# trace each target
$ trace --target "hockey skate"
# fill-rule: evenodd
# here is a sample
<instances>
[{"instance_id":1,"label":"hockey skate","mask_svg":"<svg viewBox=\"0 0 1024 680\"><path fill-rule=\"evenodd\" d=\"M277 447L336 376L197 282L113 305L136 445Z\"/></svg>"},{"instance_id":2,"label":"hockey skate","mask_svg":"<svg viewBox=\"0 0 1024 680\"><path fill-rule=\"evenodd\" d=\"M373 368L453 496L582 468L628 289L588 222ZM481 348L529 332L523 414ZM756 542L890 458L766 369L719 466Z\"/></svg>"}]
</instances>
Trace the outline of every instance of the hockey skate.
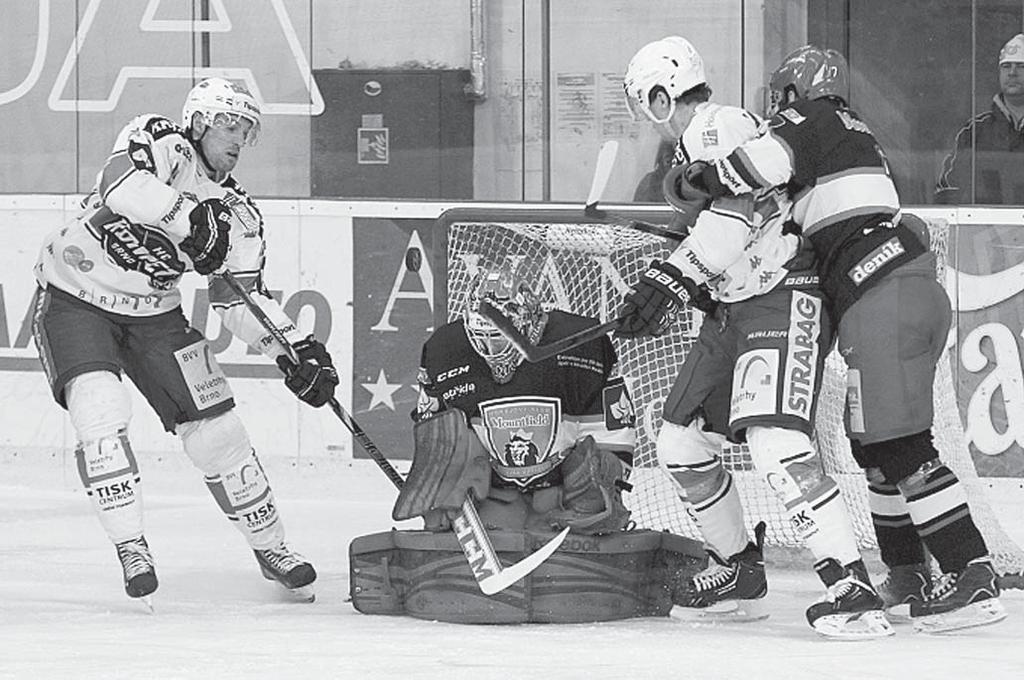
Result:
<instances>
[{"instance_id":1,"label":"hockey skate","mask_svg":"<svg viewBox=\"0 0 1024 680\"><path fill-rule=\"evenodd\" d=\"M768 614L764 607L764 598L767 592L767 585L763 553L763 542L766 525L761 521L755 528L755 541L749 543L744 550L725 560L708 550L709 561L708 566L692 578L690 582L673 593L672 600L675 605L670 613L673 618L689 621L754 621L767 618Z\"/></svg>"},{"instance_id":2,"label":"hockey skate","mask_svg":"<svg viewBox=\"0 0 1024 680\"><path fill-rule=\"evenodd\" d=\"M932 577L930 568L925 564L909 564L892 566L884 580L876 589L884 604L886 613L892 622L908 622L910 615L910 604L916 602L921 603L932 591Z\"/></svg>"},{"instance_id":3,"label":"hockey skate","mask_svg":"<svg viewBox=\"0 0 1024 680\"><path fill-rule=\"evenodd\" d=\"M129 597L141 600L151 612L152 604L149 596L157 589L158 585L154 562L147 543L144 537L140 537L115 544L117 555L122 567L125 591Z\"/></svg>"},{"instance_id":4,"label":"hockey skate","mask_svg":"<svg viewBox=\"0 0 1024 680\"><path fill-rule=\"evenodd\" d=\"M827 638L848 640L884 637L895 633L885 614L883 602L871 585L863 562L859 560L843 568L834 558L828 558L815 564L815 569L827 588L826 595L807 609L806 614L808 622L817 633Z\"/></svg>"},{"instance_id":5,"label":"hockey skate","mask_svg":"<svg viewBox=\"0 0 1024 680\"><path fill-rule=\"evenodd\" d=\"M265 578L277 582L291 593L298 599L310 602L316 600L312 585L317 576L315 569L305 558L290 549L284 542L273 548L269 549L253 550Z\"/></svg>"},{"instance_id":6,"label":"hockey skate","mask_svg":"<svg viewBox=\"0 0 1024 680\"><path fill-rule=\"evenodd\" d=\"M939 633L995 623L1004 619L1007 614L998 597L1000 592L995 571L990 559L985 557L973 560L959 573L943 574L936 583L929 597L920 602L911 602L910 615L916 632Z\"/></svg>"}]
</instances>

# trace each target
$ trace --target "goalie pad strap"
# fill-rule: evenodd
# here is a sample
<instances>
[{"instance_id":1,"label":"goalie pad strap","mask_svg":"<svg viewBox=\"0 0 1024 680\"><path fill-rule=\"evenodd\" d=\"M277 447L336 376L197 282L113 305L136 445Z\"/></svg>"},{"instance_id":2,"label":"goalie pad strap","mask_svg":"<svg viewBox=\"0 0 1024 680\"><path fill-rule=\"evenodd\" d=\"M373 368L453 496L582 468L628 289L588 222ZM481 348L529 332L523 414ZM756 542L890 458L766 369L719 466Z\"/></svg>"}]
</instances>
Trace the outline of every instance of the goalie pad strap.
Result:
<instances>
[{"instance_id":1,"label":"goalie pad strap","mask_svg":"<svg viewBox=\"0 0 1024 680\"><path fill-rule=\"evenodd\" d=\"M477 498L485 498L489 490L491 471L487 454L476 435L469 429L463 411L452 409L414 424L414 456L412 466L393 508L393 520L400 521L425 514L433 510L459 510L469 491Z\"/></svg>"}]
</instances>

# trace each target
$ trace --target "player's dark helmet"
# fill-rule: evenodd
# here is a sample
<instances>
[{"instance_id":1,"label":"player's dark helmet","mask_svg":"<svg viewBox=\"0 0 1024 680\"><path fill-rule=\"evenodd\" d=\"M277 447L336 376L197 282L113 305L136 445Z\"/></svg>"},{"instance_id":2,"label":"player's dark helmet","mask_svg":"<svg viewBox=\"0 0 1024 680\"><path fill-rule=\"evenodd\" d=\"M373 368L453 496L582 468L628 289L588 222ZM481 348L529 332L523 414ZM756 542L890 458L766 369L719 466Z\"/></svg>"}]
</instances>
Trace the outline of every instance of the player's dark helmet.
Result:
<instances>
[{"instance_id":1,"label":"player's dark helmet","mask_svg":"<svg viewBox=\"0 0 1024 680\"><path fill-rule=\"evenodd\" d=\"M523 359L522 353L491 323L479 313L480 301L485 300L513 321L517 329L521 332L534 344L539 341L547 320L547 315L537 295L527 281L521 268L506 264L480 270L473 280L464 313L464 325L468 339L473 347L489 366L496 381L500 383L508 382Z\"/></svg>"},{"instance_id":2,"label":"player's dark helmet","mask_svg":"<svg viewBox=\"0 0 1024 680\"><path fill-rule=\"evenodd\" d=\"M805 99L811 100L825 97L836 97L848 102L849 82L849 69L845 58L836 50L819 48L813 45L806 45L790 53L772 74L769 83L769 92L770 100L766 110L766 116L771 117L788 103L787 93L794 92L796 100Z\"/></svg>"}]
</instances>

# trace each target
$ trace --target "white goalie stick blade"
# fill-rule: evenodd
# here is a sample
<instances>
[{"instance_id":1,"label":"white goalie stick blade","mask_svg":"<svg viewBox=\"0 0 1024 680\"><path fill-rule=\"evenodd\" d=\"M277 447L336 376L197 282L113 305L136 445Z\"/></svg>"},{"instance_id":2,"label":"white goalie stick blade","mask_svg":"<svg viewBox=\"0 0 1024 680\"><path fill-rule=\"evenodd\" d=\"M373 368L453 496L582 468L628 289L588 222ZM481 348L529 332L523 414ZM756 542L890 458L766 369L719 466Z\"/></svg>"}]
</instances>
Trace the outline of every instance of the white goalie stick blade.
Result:
<instances>
[{"instance_id":1,"label":"white goalie stick blade","mask_svg":"<svg viewBox=\"0 0 1024 680\"><path fill-rule=\"evenodd\" d=\"M486 300L481 300L479 313L493 324L524 356L531 363L536 363L589 342L619 328L624 319L616 318L610 321L596 324L553 342L543 345L533 345L525 335L515 327L514 323Z\"/></svg>"},{"instance_id":2,"label":"white goalie stick blade","mask_svg":"<svg viewBox=\"0 0 1024 680\"><path fill-rule=\"evenodd\" d=\"M522 560L508 567L502 565L482 524L472 500L467 497L462 506L462 511L453 522L453 528L481 591L487 595L493 595L507 588L531 573L560 547L569 531L567 527L542 547Z\"/></svg>"},{"instance_id":3,"label":"white goalie stick blade","mask_svg":"<svg viewBox=\"0 0 1024 680\"><path fill-rule=\"evenodd\" d=\"M597 159L590 189L586 201L584 211L586 215L594 215L598 213L597 206L604 193L614 165L618 150L618 142L614 140L608 140L601 145Z\"/></svg>"}]
</instances>

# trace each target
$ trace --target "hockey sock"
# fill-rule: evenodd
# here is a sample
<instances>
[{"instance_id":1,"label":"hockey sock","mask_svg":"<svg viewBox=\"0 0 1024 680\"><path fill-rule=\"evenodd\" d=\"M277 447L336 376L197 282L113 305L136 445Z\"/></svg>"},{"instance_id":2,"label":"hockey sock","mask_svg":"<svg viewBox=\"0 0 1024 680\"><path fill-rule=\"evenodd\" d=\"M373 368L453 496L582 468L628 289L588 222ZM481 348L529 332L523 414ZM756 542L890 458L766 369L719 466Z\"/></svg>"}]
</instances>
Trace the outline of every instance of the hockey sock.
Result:
<instances>
[{"instance_id":1,"label":"hockey sock","mask_svg":"<svg viewBox=\"0 0 1024 680\"><path fill-rule=\"evenodd\" d=\"M752 458L769 485L785 506L787 516L793 528L817 561L832 557L842 565L853 563L861 558L850 518L839 487L834 480L823 472L821 462L806 434L799 431L772 427L755 426L748 429L747 438Z\"/></svg>"},{"instance_id":2,"label":"hockey sock","mask_svg":"<svg viewBox=\"0 0 1024 680\"><path fill-rule=\"evenodd\" d=\"M240 531L254 550L274 548L284 540L284 528L278 514L274 497L265 474L241 422L233 411L212 418L183 424L178 427L177 434L181 437L186 454L205 475L206 485L223 513Z\"/></svg>"},{"instance_id":3,"label":"hockey sock","mask_svg":"<svg viewBox=\"0 0 1024 680\"><path fill-rule=\"evenodd\" d=\"M659 459L676 483L678 494L709 548L725 559L743 550L749 541L744 522L744 515L737 488L731 475L723 466L718 456L725 437L702 431L699 420L686 427L668 422L663 423L657 442Z\"/></svg>"},{"instance_id":4,"label":"hockey sock","mask_svg":"<svg viewBox=\"0 0 1024 680\"><path fill-rule=\"evenodd\" d=\"M70 381L66 388L68 411L78 437L75 454L79 476L102 526L110 539L115 543L139 537L143 532L143 512L139 468L128 439L126 428L131 417L131 403L126 389L116 374L109 371L96 371L83 374Z\"/></svg>"},{"instance_id":5,"label":"hockey sock","mask_svg":"<svg viewBox=\"0 0 1024 680\"><path fill-rule=\"evenodd\" d=\"M882 562L888 567L925 563L927 558L923 544L918 534L905 499L896 486L880 479L879 476L869 476L868 491L868 504Z\"/></svg>"},{"instance_id":6,"label":"hockey sock","mask_svg":"<svg viewBox=\"0 0 1024 680\"><path fill-rule=\"evenodd\" d=\"M901 481L898 486L904 497L918 533L931 554L936 558L943 572L958 572L964 569L969 561L987 554L987 547L971 516L964 490L955 474L937 458L925 463L916 471Z\"/></svg>"}]
</instances>

